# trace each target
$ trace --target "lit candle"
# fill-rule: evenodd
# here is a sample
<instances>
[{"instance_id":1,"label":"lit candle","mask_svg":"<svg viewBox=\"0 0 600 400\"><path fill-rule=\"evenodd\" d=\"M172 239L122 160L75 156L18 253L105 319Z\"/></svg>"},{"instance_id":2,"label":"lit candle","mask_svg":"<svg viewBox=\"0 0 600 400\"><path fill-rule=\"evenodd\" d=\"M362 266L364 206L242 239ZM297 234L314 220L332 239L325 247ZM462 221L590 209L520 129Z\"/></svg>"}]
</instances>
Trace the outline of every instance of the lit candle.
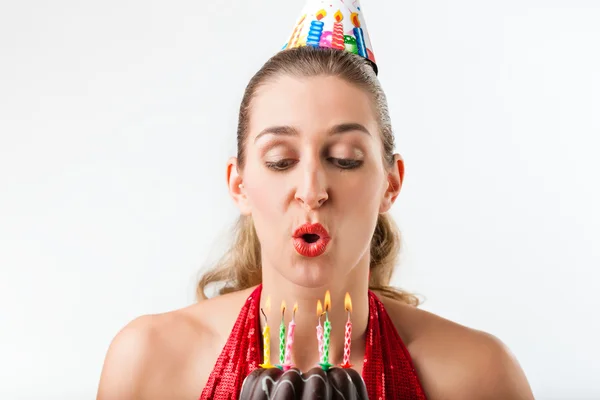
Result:
<instances>
[{"instance_id":1,"label":"lit candle","mask_svg":"<svg viewBox=\"0 0 600 400\"><path fill-rule=\"evenodd\" d=\"M366 58L368 57L366 45L364 37L364 33L361 27L359 18L359 14L355 12L351 14L351 20L354 26L353 32L356 38L357 50L359 55Z\"/></svg>"},{"instance_id":2,"label":"lit candle","mask_svg":"<svg viewBox=\"0 0 600 400\"><path fill-rule=\"evenodd\" d=\"M292 358L292 348L294 340L294 334L296 325L295 320L295 314L298 308L298 304L296 302L293 309L293 315L288 327L288 333L286 342L285 361L283 365L284 370L286 371L292 367L291 356Z\"/></svg>"},{"instance_id":3,"label":"lit candle","mask_svg":"<svg viewBox=\"0 0 600 400\"><path fill-rule=\"evenodd\" d=\"M323 360L320 365L326 371L333 365L329 363L329 352L331 332L331 324L328 317L328 313L331 307L331 303L330 294L328 290L325 295L324 306L325 310L326 318L324 325L324 333L323 356Z\"/></svg>"},{"instance_id":4,"label":"lit candle","mask_svg":"<svg viewBox=\"0 0 600 400\"><path fill-rule=\"evenodd\" d=\"M319 363L323 363L323 328L321 324L321 317L323 313L322 303L318 299L317 308L318 322L318 326L316 327L317 333L318 346L319 356Z\"/></svg>"},{"instance_id":5,"label":"lit candle","mask_svg":"<svg viewBox=\"0 0 600 400\"><path fill-rule=\"evenodd\" d=\"M281 369L284 363L285 351L285 342L286 340L285 335L286 331L284 321L284 317L286 306L285 301L282 301L281 308L282 315L281 320L279 332L279 365L280 369Z\"/></svg>"},{"instance_id":6,"label":"lit candle","mask_svg":"<svg viewBox=\"0 0 600 400\"><path fill-rule=\"evenodd\" d=\"M349 368L352 366L350 362L351 340L352 324L350 316L352 311L352 306L351 299L349 293L346 293L345 300L345 309L348 314L348 318L347 322L345 326L345 334L344 349L343 362L340 366L343 368Z\"/></svg>"},{"instance_id":7,"label":"lit candle","mask_svg":"<svg viewBox=\"0 0 600 400\"><path fill-rule=\"evenodd\" d=\"M311 23L306 43L307 45L315 47L319 47L320 40L323 30L324 24L325 23L321 21L327 14L325 10L320 10L316 15L317 20L313 20Z\"/></svg>"},{"instance_id":8,"label":"lit candle","mask_svg":"<svg viewBox=\"0 0 600 400\"><path fill-rule=\"evenodd\" d=\"M275 367L270 363L270 330L267 319L266 314L261 307L261 312L265 319L265 326L263 332L263 349L264 355L263 364L259 364L261 368L271 368ZM270 307L270 297L267 297L265 307L269 313Z\"/></svg>"},{"instance_id":9,"label":"lit candle","mask_svg":"<svg viewBox=\"0 0 600 400\"><path fill-rule=\"evenodd\" d=\"M341 22L343 19L343 15L339 9L334 15L336 22L334 22L331 45L332 43L332 48L341 50L345 50L344 35L343 25Z\"/></svg>"}]
</instances>

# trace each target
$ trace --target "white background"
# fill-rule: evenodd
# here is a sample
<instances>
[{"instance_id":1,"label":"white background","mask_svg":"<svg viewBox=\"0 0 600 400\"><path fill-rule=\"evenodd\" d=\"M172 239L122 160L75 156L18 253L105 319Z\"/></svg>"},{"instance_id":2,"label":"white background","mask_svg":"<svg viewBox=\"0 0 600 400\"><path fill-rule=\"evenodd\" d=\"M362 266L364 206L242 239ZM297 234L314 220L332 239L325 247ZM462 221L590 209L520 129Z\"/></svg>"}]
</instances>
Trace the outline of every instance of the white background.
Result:
<instances>
[{"instance_id":1,"label":"white background","mask_svg":"<svg viewBox=\"0 0 600 400\"><path fill-rule=\"evenodd\" d=\"M93 399L107 346L120 328L138 315L172 310L192 303L198 271L221 254L237 211L228 195L225 180L225 159L234 154L237 111L244 87L254 72L287 41L304 0L124 1L0 1L0 399ZM505 342L519 359L538 399L600 399L599 295L600 237L599 141L600 131L600 3L596 1L503 0L361 1L380 70L380 79L388 94L399 151L407 162L404 188L392 212L404 233L405 251L394 284L426 296L422 308L465 325L490 332Z\"/></svg>"}]
</instances>

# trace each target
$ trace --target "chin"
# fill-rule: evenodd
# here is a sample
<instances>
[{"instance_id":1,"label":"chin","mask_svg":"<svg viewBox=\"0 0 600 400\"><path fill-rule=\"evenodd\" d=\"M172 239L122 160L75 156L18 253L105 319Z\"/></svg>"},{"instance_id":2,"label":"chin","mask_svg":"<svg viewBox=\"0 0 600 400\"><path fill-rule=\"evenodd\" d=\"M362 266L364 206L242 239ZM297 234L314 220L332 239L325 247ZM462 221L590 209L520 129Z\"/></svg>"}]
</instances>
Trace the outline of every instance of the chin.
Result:
<instances>
[{"instance_id":1,"label":"chin","mask_svg":"<svg viewBox=\"0 0 600 400\"><path fill-rule=\"evenodd\" d=\"M281 271L282 275L291 282L299 286L307 288L318 288L328 286L340 275L339 271L330 263L320 262L316 262L312 259L304 259L304 260L296 262L291 270Z\"/></svg>"}]
</instances>

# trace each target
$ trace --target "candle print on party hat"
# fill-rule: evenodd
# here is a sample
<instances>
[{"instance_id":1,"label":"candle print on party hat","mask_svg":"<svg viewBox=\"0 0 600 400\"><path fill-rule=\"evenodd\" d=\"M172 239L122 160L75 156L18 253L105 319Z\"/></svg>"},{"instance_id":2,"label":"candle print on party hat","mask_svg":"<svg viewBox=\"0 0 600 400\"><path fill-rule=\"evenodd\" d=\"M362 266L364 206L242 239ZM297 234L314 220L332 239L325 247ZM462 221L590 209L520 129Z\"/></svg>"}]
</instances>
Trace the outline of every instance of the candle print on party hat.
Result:
<instances>
[{"instance_id":1,"label":"candle print on party hat","mask_svg":"<svg viewBox=\"0 0 600 400\"><path fill-rule=\"evenodd\" d=\"M378 71L372 47L359 0L308 0L288 40L284 45L283 50L304 46L311 46L321 48L332 48L357 54L369 60L377 75Z\"/></svg>"}]
</instances>

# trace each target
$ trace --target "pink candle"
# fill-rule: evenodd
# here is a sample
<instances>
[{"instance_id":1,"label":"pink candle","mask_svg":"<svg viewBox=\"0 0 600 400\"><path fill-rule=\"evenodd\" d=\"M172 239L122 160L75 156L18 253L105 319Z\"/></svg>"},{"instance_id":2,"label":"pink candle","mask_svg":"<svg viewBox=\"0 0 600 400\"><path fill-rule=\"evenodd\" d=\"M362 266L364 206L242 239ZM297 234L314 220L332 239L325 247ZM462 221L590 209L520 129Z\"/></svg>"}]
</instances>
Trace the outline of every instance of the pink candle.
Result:
<instances>
[{"instance_id":1,"label":"pink candle","mask_svg":"<svg viewBox=\"0 0 600 400\"><path fill-rule=\"evenodd\" d=\"M343 357L343 362L340 366L343 368L349 368L353 365L350 364L351 340L352 324L350 316L352 309L351 301L350 297L348 293L346 293L345 302L345 308L348 313L348 319L345 328L344 352Z\"/></svg>"},{"instance_id":2,"label":"pink candle","mask_svg":"<svg viewBox=\"0 0 600 400\"><path fill-rule=\"evenodd\" d=\"M352 324L350 320L348 320L345 326L345 339L344 346L343 365L348 365L350 360L351 342L351 338Z\"/></svg>"},{"instance_id":3,"label":"pink candle","mask_svg":"<svg viewBox=\"0 0 600 400\"><path fill-rule=\"evenodd\" d=\"M295 313L298 307L297 303L296 303L293 310L293 316L291 321L288 326L288 332L286 342L285 360L284 367L285 370L289 369L292 365L291 361L292 351L292 347L294 339L294 334L296 325L295 322Z\"/></svg>"},{"instance_id":4,"label":"pink candle","mask_svg":"<svg viewBox=\"0 0 600 400\"><path fill-rule=\"evenodd\" d=\"M317 332L318 347L319 357L319 363L323 362L323 345L324 335L323 328L321 324L322 307L322 303L319 299L317 306L318 324L316 328Z\"/></svg>"}]
</instances>

